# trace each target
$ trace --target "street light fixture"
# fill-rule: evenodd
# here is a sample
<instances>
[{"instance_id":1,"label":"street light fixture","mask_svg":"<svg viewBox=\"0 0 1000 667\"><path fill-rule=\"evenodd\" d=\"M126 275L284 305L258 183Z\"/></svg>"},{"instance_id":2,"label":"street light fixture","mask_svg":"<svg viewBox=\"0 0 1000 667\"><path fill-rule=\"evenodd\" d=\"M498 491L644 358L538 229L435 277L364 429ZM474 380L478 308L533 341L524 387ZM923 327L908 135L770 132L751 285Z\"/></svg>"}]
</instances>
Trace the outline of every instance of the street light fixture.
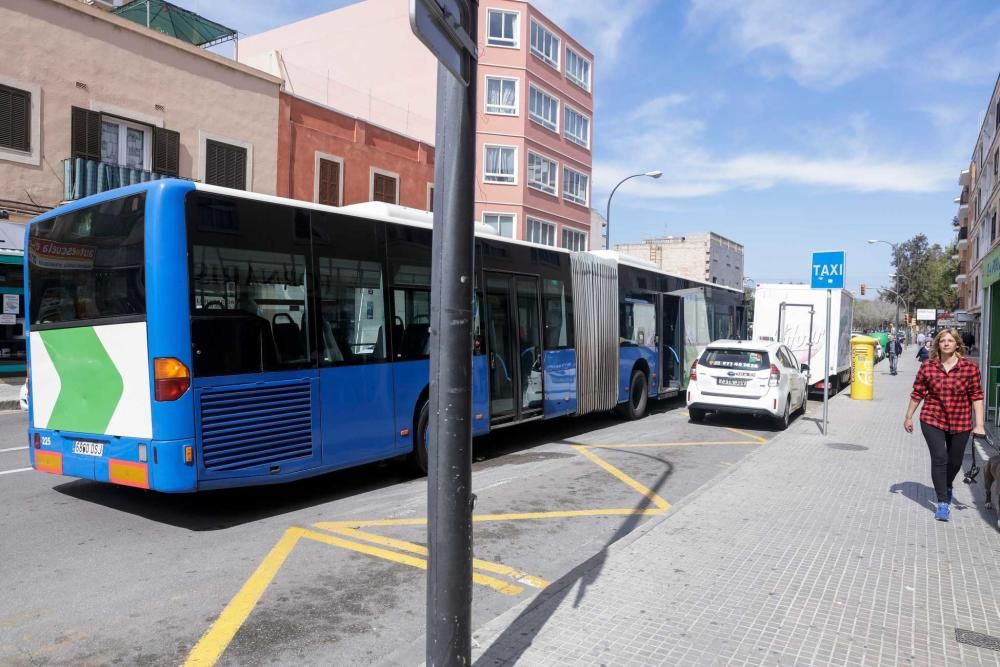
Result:
<instances>
[{"instance_id":1,"label":"street light fixture","mask_svg":"<svg viewBox=\"0 0 1000 667\"><path fill-rule=\"evenodd\" d=\"M895 261L896 271L894 275L896 302L895 327L896 336L899 332L899 314L900 300L899 287L900 271L898 249L898 244L892 243L887 241L875 239L870 239L866 242L870 244L875 244L880 243L888 245L892 248Z\"/></svg>"},{"instance_id":2,"label":"street light fixture","mask_svg":"<svg viewBox=\"0 0 1000 667\"><path fill-rule=\"evenodd\" d=\"M634 174L626 177L617 183L610 193L607 203L606 212L606 229L607 249L611 250L610 235L610 217L611 201L616 190L624 183L630 179L643 176L658 179L662 176L662 171L657 170L653 170L642 173Z\"/></svg>"}]
</instances>

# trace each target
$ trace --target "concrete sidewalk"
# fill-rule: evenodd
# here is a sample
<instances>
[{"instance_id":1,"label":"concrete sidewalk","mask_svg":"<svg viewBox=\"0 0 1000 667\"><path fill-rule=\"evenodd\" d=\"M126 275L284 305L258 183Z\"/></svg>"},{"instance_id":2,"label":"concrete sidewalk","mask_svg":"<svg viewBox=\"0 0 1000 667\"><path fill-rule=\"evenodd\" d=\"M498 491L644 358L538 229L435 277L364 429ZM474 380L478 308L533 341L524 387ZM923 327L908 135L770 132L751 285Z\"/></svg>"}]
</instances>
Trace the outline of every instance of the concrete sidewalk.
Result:
<instances>
[{"instance_id":1,"label":"concrete sidewalk","mask_svg":"<svg viewBox=\"0 0 1000 667\"><path fill-rule=\"evenodd\" d=\"M19 378L0 378L0 411L11 410L19 410L19 398L21 386L24 382L24 377Z\"/></svg>"},{"instance_id":2,"label":"concrete sidewalk","mask_svg":"<svg viewBox=\"0 0 1000 667\"><path fill-rule=\"evenodd\" d=\"M846 391L830 402L830 437L821 436L815 418L821 416L822 404L812 403L810 415L673 508L572 571L536 597L474 632L476 665L955 665L1000 665L1000 540L992 510L983 509L982 474L974 488L956 480L957 505L948 524L934 521L929 456L919 432L909 435L901 429L909 392L918 365L909 346L901 359L899 376L889 376L887 360L876 367L875 401L852 401ZM963 630L991 636L962 635L963 639L993 646L993 650L957 641Z\"/></svg>"}]
</instances>

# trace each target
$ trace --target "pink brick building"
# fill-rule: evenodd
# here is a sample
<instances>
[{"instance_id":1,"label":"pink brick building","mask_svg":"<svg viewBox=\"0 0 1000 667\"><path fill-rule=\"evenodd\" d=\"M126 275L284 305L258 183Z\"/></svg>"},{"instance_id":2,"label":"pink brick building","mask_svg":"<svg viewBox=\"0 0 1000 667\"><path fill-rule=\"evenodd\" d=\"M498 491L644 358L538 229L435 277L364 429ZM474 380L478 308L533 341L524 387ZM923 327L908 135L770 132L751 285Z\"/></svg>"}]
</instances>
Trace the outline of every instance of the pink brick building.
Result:
<instances>
[{"instance_id":1,"label":"pink brick building","mask_svg":"<svg viewBox=\"0 0 1000 667\"><path fill-rule=\"evenodd\" d=\"M590 233L590 202L593 135L593 55L531 5L523 0L481 0L478 33L479 43L477 153L475 216L503 235L549 245L586 249ZM286 91L432 145L437 62L409 30L407 0L369 0L240 40L240 60L283 77ZM303 170L295 176L313 182L315 176Z\"/></svg>"}]
</instances>

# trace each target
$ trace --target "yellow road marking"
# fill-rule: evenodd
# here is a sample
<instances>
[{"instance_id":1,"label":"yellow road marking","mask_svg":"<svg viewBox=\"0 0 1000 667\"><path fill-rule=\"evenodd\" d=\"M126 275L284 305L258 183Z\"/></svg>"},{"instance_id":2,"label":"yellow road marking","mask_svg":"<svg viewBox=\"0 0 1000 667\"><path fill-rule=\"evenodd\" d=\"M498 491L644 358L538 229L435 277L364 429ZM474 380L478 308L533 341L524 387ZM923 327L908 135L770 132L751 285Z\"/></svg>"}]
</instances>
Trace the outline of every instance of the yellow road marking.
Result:
<instances>
[{"instance_id":1,"label":"yellow road marking","mask_svg":"<svg viewBox=\"0 0 1000 667\"><path fill-rule=\"evenodd\" d=\"M753 439L757 441L758 443L763 444L767 443L768 439L761 437L740 429L729 427L723 427L730 431Z\"/></svg>"},{"instance_id":2,"label":"yellow road marking","mask_svg":"<svg viewBox=\"0 0 1000 667\"><path fill-rule=\"evenodd\" d=\"M618 449L647 448L681 446L725 445L756 445L761 443L743 440L739 441L725 440L727 441L695 441L679 442L645 443L621 444L614 445L594 444L580 445L588 448L599 449Z\"/></svg>"},{"instance_id":3,"label":"yellow road marking","mask_svg":"<svg viewBox=\"0 0 1000 667\"><path fill-rule=\"evenodd\" d=\"M608 509L566 510L478 515L472 516L473 522L483 522L529 520L558 518L647 515L654 515L662 513L666 508L648 508L639 510L632 508L610 508ZM312 525L325 530L336 531L342 528L413 526L427 525L427 518L402 519L351 520L327 522L318 522Z\"/></svg>"},{"instance_id":4,"label":"yellow road marking","mask_svg":"<svg viewBox=\"0 0 1000 667\"><path fill-rule=\"evenodd\" d=\"M184 666L203 665L215 665L239 629L245 621L301 536L302 529L293 527L288 529L237 593L191 651Z\"/></svg>"},{"instance_id":5,"label":"yellow road marking","mask_svg":"<svg viewBox=\"0 0 1000 667\"><path fill-rule=\"evenodd\" d=\"M586 457L618 479L651 501L662 510L666 510L670 508L670 503L634 479L630 477L620 470L602 459L584 447L580 446L574 446L574 448Z\"/></svg>"},{"instance_id":6,"label":"yellow road marking","mask_svg":"<svg viewBox=\"0 0 1000 667\"><path fill-rule=\"evenodd\" d=\"M427 560L410 556L385 549L347 540L310 530L305 530L303 536L313 540L340 547L420 569L427 570ZM516 596L524 591L523 587L477 573L473 573L473 581L507 595Z\"/></svg>"},{"instance_id":7,"label":"yellow road marking","mask_svg":"<svg viewBox=\"0 0 1000 667\"><path fill-rule=\"evenodd\" d=\"M366 532L357 529L341 527L334 530L339 534L413 553L424 556L428 556L428 550L425 546L415 543ZM536 588L544 588L549 585L548 581L515 569L509 566L473 558L473 567L484 571L507 576Z\"/></svg>"}]
</instances>

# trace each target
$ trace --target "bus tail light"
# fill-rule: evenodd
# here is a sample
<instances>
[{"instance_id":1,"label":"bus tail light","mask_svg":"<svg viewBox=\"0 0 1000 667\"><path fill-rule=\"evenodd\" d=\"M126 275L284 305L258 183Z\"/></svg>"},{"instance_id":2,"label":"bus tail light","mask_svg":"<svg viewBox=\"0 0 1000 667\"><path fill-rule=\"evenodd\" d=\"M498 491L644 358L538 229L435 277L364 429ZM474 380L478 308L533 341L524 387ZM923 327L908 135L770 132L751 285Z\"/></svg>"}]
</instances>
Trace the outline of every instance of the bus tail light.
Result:
<instances>
[{"instance_id":1,"label":"bus tail light","mask_svg":"<svg viewBox=\"0 0 1000 667\"><path fill-rule=\"evenodd\" d=\"M690 371L689 378L690 381L697 381L697 366L698 362L696 359L692 364Z\"/></svg>"},{"instance_id":2,"label":"bus tail light","mask_svg":"<svg viewBox=\"0 0 1000 667\"><path fill-rule=\"evenodd\" d=\"M167 357L154 359L154 393L156 401L173 401L181 397L190 387L190 372L184 364L175 358Z\"/></svg>"}]
</instances>

